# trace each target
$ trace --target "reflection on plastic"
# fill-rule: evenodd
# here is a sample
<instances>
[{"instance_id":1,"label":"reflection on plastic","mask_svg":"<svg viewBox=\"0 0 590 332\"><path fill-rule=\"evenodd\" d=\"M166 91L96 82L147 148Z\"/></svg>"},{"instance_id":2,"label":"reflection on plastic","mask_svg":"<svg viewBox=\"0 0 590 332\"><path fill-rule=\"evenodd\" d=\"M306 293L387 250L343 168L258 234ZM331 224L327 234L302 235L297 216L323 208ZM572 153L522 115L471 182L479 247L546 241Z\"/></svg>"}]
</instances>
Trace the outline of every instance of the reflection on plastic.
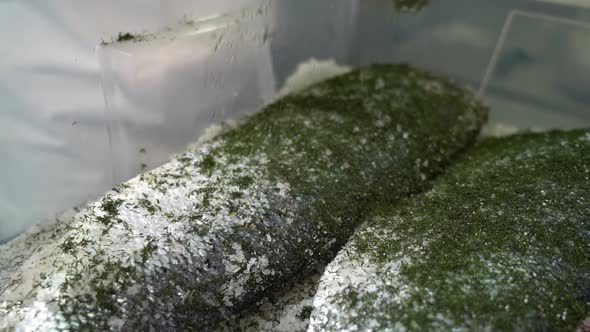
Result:
<instances>
[{"instance_id":1,"label":"reflection on plastic","mask_svg":"<svg viewBox=\"0 0 590 332\"><path fill-rule=\"evenodd\" d=\"M520 10L513 10L507 18L479 92L493 109L491 120L495 122L508 123L523 128L576 128L590 125L590 113L587 108L590 103L590 63L587 56L590 46L590 22L546 13L546 11ZM559 11L549 10L552 14ZM581 11L577 10L578 17Z\"/></svg>"},{"instance_id":2,"label":"reflection on plastic","mask_svg":"<svg viewBox=\"0 0 590 332\"><path fill-rule=\"evenodd\" d=\"M142 36L140 40L132 40L100 47L97 52L104 73L103 82L107 115L111 137L113 182L117 183L127 180L140 172L160 165L169 159L171 154L182 151L188 143L195 141L209 125L255 110L273 96L274 86L268 42L268 29L273 25L268 6L264 5L229 15L220 15L196 21L191 20L174 29L150 36Z\"/></svg>"},{"instance_id":3,"label":"reflection on plastic","mask_svg":"<svg viewBox=\"0 0 590 332\"><path fill-rule=\"evenodd\" d=\"M103 71L103 85L112 158L113 183L125 181L141 172L161 165L169 159L171 154L182 151L190 143L195 141L210 125L258 110L273 99L278 89L275 80L275 68L294 70L296 65L316 55L321 48L324 52L320 58L337 58L345 61L353 34L339 35L338 30L354 32L353 12L357 1L339 2L332 0L322 2L285 0L281 1L259 1L256 5L229 13L198 18L185 17L184 22L170 29L154 34L131 36L124 41L101 46L97 51ZM313 12L304 26L292 19L284 21L285 15L301 9ZM289 64L288 57L294 55L296 59Z\"/></svg>"}]
</instances>

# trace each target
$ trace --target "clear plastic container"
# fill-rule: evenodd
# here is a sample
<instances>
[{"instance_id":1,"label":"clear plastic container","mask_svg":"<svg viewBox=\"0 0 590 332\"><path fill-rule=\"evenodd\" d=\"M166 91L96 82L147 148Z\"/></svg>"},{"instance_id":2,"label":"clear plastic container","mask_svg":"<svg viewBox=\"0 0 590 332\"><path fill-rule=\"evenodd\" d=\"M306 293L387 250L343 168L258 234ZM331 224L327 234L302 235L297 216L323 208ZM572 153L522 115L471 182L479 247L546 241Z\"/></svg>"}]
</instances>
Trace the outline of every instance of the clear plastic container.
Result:
<instances>
[{"instance_id":1,"label":"clear plastic container","mask_svg":"<svg viewBox=\"0 0 590 332\"><path fill-rule=\"evenodd\" d=\"M575 5L576 1L495 1L491 2L477 1L454 0L450 1L433 1L431 5L419 13L410 15L397 15L392 19L374 20L374 13L361 14L359 19L368 21L359 28L363 36L357 42L370 44L357 47L357 65L378 61L408 62L451 77L475 89L491 108L490 121L520 128L535 128L539 129L584 127L590 125L590 112L587 107L590 101L590 59L587 54L590 50L590 13L586 7ZM383 43L389 45L388 49L383 47Z\"/></svg>"},{"instance_id":2,"label":"clear plastic container","mask_svg":"<svg viewBox=\"0 0 590 332\"><path fill-rule=\"evenodd\" d=\"M584 127L590 125L590 56L590 11L584 7L559 5L537 1L514 9L507 16L480 87L480 93L492 109L491 121L507 123L518 127L543 129Z\"/></svg>"},{"instance_id":3,"label":"clear plastic container","mask_svg":"<svg viewBox=\"0 0 590 332\"><path fill-rule=\"evenodd\" d=\"M146 35L127 35L122 30L121 41L98 46L96 54L100 64L104 113L104 132L98 137L71 123L64 130L63 139L81 152L81 146L94 145L88 156L73 154L69 161L77 164L77 173L96 177L95 181L87 181L86 195L73 196L66 183L53 181L56 167L61 165L50 162L58 152L48 149L39 152L34 163L51 165L51 169L38 168L38 177L47 181L36 182L15 175L28 173L3 172L2 176L9 185L28 183L18 189L23 192L0 203L0 215L12 215L32 204L43 202L43 212L57 213L67 206L74 206L143 171L159 166L199 137L211 125L257 110L270 101L299 64L310 59L333 60L342 65L358 66L376 62L406 62L452 78L478 92L491 108L491 121L522 128L572 128L590 125L590 81L590 11L572 1L546 2L530 0L435 0L422 11L414 13L397 13L391 0L254 0L194 1L160 1L161 25L169 27ZM30 224L41 221L39 210L17 221ZM101 177L96 168L102 168L107 177ZM25 145L23 149L34 149L33 145ZM90 134L92 141L84 139Z\"/></svg>"},{"instance_id":4,"label":"clear plastic container","mask_svg":"<svg viewBox=\"0 0 590 332\"><path fill-rule=\"evenodd\" d=\"M194 142L211 125L257 109L273 96L274 90L273 76L268 42L273 22L268 12L269 6L261 5L234 12L195 19L187 17L177 26L159 33L150 35L133 35L122 33L119 42L99 46L97 53L103 72L102 81L108 125L109 144L111 148L113 184L126 180L140 172L156 167L168 160L173 153L183 150L189 142Z\"/></svg>"},{"instance_id":5,"label":"clear plastic container","mask_svg":"<svg viewBox=\"0 0 590 332\"><path fill-rule=\"evenodd\" d=\"M253 5L222 14L205 17L185 15L179 24L159 33L138 36L122 35L121 41L100 46L97 51L103 71L103 85L112 151L113 182L122 182L143 171L159 166L168 160L171 154L184 150L188 144L197 140L211 125L258 110L275 96L277 89L298 64L312 57L348 62L353 40L356 2L337 0L319 2L294 0L278 1L258 1Z\"/></svg>"},{"instance_id":6,"label":"clear plastic container","mask_svg":"<svg viewBox=\"0 0 590 332\"><path fill-rule=\"evenodd\" d=\"M491 121L524 128L571 128L590 123L590 112L585 112L584 85L571 79L583 80L590 75L582 75L585 57L572 48L589 35L585 21L586 9L531 1L500 0L476 5L468 0L436 1L418 13L396 13L393 2L380 0L344 1L283 0L279 1L259 1L239 10L220 15L200 18L185 9L184 23L166 31L99 48L98 54L103 65L105 98L112 137L114 182L123 181L143 170L161 165L174 152L180 151L214 123L256 110L269 101L298 64L311 58L332 59L341 64L355 66L378 62L407 62L453 78L477 91L492 108ZM184 10L175 3L173 12L177 15Z\"/></svg>"}]
</instances>

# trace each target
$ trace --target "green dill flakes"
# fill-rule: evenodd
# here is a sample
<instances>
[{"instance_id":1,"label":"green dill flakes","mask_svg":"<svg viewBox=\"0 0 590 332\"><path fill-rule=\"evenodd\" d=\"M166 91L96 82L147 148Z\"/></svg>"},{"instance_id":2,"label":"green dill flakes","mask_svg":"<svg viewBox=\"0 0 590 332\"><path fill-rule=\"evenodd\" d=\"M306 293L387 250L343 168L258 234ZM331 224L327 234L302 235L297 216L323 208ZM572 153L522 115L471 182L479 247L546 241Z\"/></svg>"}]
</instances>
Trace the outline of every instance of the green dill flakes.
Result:
<instances>
[{"instance_id":1,"label":"green dill flakes","mask_svg":"<svg viewBox=\"0 0 590 332\"><path fill-rule=\"evenodd\" d=\"M498 139L490 139L471 149L441 177L437 179L432 190L397 204L377 204L375 215L360 228L327 269L315 298L310 331L336 331L345 326L350 330L391 330L460 331L483 330L502 331L555 330L575 330L590 314L590 148L589 131L580 131L527 134Z\"/></svg>"},{"instance_id":2,"label":"green dill flakes","mask_svg":"<svg viewBox=\"0 0 590 332\"><path fill-rule=\"evenodd\" d=\"M268 294L310 274L317 265L328 263L365 217L371 202L394 201L427 186L426 180L440 172L453 156L473 141L486 117L486 110L471 95L446 80L405 65L377 65L357 70L315 85L297 94L285 97L245 120L241 126L191 148L167 164L128 181L79 212L58 235L18 264L11 265L12 274L0 274L0 329L51 330L210 330L223 318L232 316ZM302 308L298 315L305 320L310 308Z\"/></svg>"}]
</instances>

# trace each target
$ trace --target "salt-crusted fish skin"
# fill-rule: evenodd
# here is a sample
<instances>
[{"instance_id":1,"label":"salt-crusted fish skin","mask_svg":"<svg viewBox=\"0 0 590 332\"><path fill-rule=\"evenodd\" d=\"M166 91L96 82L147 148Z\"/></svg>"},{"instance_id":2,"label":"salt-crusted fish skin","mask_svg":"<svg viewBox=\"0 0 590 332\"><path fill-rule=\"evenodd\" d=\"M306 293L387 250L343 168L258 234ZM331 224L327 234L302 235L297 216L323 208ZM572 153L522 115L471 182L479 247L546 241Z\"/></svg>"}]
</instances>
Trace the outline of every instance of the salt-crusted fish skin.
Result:
<instances>
[{"instance_id":1,"label":"salt-crusted fish skin","mask_svg":"<svg viewBox=\"0 0 590 332\"><path fill-rule=\"evenodd\" d=\"M429 178L440 171L453 155L473 141L486 116L486 110L472 95L445 80L405 65L374 65L334 78L282 99L247 119L245 123L185 152L166 165L141 175L118 187L84 209L56 233L54 239L23 262L11 277L10 285L0 296L0 329L53 330L211 330L218 321L239 311L272 290L303 277L320 263L326 263L346 241L365 214L369 202L385 198L394 200L421 189Z\"/></svg>"},{"instance_id":2,"label":"salt-crusted fish skin","mask_svg":"<svg viewBox=\"0 0 590 332\"><path fill-rule=\"evenodd\" d=\"M308 331L395 331L418 330L455 331L488 330L492 331L577 330L590 312L590 129L566 132L532 133L500 138L488 139L468 151L436 181L432 190L395 204L385 204L376 208L375 215L358 228L351 240L328 266L318 288Z\"/></svg>"}]
</instances>

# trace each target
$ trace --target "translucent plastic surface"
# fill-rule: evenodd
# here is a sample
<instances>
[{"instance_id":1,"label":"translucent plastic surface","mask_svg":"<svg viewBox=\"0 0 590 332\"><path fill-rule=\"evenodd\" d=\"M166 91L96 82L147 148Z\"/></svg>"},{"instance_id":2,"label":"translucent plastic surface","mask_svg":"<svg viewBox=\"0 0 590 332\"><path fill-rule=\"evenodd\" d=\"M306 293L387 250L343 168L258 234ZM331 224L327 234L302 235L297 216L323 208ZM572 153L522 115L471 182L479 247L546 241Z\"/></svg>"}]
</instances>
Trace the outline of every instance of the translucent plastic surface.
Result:
<instances>
[{"instance_id":1,"label":"translucent plastic surface","mask_svg":"<svg viewBox=\"0 0 590 332\"><path fill-rule=\"evenodd\" d=\"M160 165L170 158L171 153L180 151L200 136L209 125L234 117L240 113L253 112L272 96L274 88L270 56L267 41L272 24L267 7L263 5L257 8L196 20L187 18L185 23L170 30L154 35L142 36L128 41L99 47L98 55L104 70L103 83L109 128L109 137L112 154L113 181L117 183L126 180L140 172Z\"/></svg>"},{"instance_id":2,"label":"translucent plastic surface","mask_svg":"<svg viewBox=\"0 0 590 332\"><path fill-rule=\"evenodd\" d=\"M136 31L162 29L167 24L161 14L160 0L113 0L91 1L56 0L48 1L24 0L20 1L0 1L0 98L0 222L0 243L24 230L34 223L39 223L64 210L95 198L113 185L109 170L111 162L104 118L104 101L100 87L100 69L94 50L100 39L108 39L122 29Z\"/></svg>"},{"instance_id":3,"label":"translucent plastic surface","mask_svg":"<svg viewBox=\"0 0 590 332\"><path fill-rule=\"evenodd\" d=\"M590 41L590 12L586 9L554 5L546 3L533 3L526 6L512 10L507 18L481 87L480 92L493 110L491 117L492 121L507 123L520 127L544 128L569 128L584 127L590 124Z\"/></svg>"},{"instance_id":4,"label":"translucent plastic surface","mask_svg":"<svg viewBox=\"0 0 590 332\"><path fill-rule=\"evenodd\" d=\"M490 121L520 128L534 128L538 129L583 127L590 125L590 112L587 107L590 102L590 38L588 2L572 0L534 1L518 0L476 1L462 0L432 1L431 5L418 13L389 15L387 9L379 10L375 8L387 6L384 1L363 1L361 6L353 64L365 64L373 62L407 62L450 77L476 90L491 108Z\"/></svg>"},{"instance_id":5,"label":"translucent plastic surface","mask_svg":"<svg viewBox=\"0 0 590 332\"><path fill-rule=\"evenodd\" d=\"M180 24L157 34L130 36L123 41L101 46L97 53L103 67L103 85L109 120L109 136L113 159L112 166L114 183L124 181L140 172L160 165L167 161L172 153L181 151L200 136L213 124L258 110L275 96L277 89L275 79L284 80L299 63L312 57L331 58L346 61L351 49L354 29L355 3L351 1L321 1L282 0L249 2L251 6L218 15L203 17L185 15Z\"/></svg>"}]
</instances>

